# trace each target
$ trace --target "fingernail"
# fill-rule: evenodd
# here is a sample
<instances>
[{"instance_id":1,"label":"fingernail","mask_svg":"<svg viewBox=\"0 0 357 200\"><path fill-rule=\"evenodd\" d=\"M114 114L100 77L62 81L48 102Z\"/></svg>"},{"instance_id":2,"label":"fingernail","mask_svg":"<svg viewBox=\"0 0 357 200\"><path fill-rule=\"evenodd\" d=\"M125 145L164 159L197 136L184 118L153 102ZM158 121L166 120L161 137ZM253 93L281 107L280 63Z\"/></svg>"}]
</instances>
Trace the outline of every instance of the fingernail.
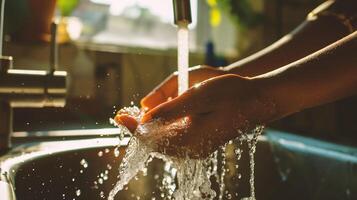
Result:
<instances>
[{"instance_id":1,"label":"fingernail","mask_svg":"<svg viewBox=\"0 0 357 200\"><path fill-rule=\"evenodd\" d=\"M123 123L120 118L120 115L116 115L114 118L114 121L118 124L123 125Z\"/></svg>"}]
</instances>

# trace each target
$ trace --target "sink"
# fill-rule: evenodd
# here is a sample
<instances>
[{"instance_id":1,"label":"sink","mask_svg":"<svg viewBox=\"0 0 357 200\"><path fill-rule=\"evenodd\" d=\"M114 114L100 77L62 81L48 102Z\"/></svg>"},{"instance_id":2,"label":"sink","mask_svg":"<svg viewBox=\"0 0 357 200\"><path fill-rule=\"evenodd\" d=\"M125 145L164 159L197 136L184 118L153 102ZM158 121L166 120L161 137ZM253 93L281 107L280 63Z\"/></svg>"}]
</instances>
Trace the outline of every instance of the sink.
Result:
<instances>
[{"instance_id":1,"label":"sink","mask_svg":"<svg viewBox=\"0 0 357 200\"><path fill-rule=\"evenodd\" d=\"M56 136L46 136L39 134L30 141L23 142L23 138L14 138L17 142L14 148L0 158L0 194L4 200L25 200L80 199L87 200L106 199L117 180L119 165L123 157L129 138L119 140L116 134L88 134L88 136L75 137L72 133L81 132L86 132L86 130L78 131L74 130L69 133L59 131ZM329 143L288 133L268 129L258 140L256 156L255 181L256 196L258 200L295 199L357 199L357 148ZM116 199L162 199L160 187L164 171L164 162L155 159L149 165L146 173L141 173L129 183L125 189L117 194ZM249 160L246 149L243 150L243 155L239 163L238 172L235 166L237 164L232 143L226 148L227 170L225 180L227 194L224 198L238 199L249 195ZM88 133L103 132L103 130L87 130ZM239 178L238 173L243 175ZM218 188L217 184L212 187Z\"/></svg>"}]
</instances>

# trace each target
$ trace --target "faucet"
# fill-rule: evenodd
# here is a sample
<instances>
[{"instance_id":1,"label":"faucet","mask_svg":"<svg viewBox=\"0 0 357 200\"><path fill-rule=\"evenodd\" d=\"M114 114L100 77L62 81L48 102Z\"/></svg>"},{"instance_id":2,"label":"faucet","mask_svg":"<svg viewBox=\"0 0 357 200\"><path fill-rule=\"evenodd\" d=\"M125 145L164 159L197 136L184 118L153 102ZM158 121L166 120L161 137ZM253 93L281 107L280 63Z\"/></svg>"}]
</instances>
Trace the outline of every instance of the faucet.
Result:
<instances>
[{"instance_id":1,"label":"faucet","mask_svg":"<svg viewBox=\"0 0 357 200\"><path fill-rule=\"evenodd\" d=\"M67 89L66 86L66 79L67 75L66 71L60 71L56 70L57 66L57 48L57 24L52 22L51 27L50 63L50 68L48 71L40 70L31 70L13 69L13 56L2 56L3 27L3 23L5 0L2 0L1 8L0 29L0 153L9 149L11 146L10 140L13 129L13 108L27 108L58 107L63 107L65 103Z\"/></svg>"},{"instance_id":2,"label":"faucet","mask_svg":"<svg viewBox=\"0 0 357 200\"><path fill-rule=\"evenodd\" d=\"M190 0L173 0L173 6L174 18L174 22L176 25L180 25L182 23L187 25L191 23L192 21L191 15Z\"/></svg>"}]
</instances>

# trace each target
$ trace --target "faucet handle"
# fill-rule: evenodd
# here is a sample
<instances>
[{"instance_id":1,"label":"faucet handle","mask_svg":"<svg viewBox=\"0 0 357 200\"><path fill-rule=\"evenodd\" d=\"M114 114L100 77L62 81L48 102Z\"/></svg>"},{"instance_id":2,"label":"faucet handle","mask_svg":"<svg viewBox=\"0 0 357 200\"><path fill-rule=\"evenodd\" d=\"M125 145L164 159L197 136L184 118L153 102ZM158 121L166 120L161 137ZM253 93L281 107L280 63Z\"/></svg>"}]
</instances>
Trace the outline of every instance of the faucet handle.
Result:
<instances>
[{"instance_id":1,"label":"faucet handle","mask_svg":"<svg viewBox=\"0 0 357 200\"><path fill-rule=\"evenodd\" d=\"M50 64L49 73L52 74L54 73L58 66L58 52L57 35L57 31L58 25L55 21L51 23L51 33L50 50Z\"/></svg>"}]
</instances>

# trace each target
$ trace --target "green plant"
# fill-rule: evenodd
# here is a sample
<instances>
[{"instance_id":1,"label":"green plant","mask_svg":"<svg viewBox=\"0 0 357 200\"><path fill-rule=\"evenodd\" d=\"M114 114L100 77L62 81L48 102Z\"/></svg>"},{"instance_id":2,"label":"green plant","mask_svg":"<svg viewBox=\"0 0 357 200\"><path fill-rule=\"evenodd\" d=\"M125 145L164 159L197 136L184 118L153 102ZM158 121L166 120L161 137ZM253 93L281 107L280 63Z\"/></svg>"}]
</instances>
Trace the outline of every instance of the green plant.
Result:
<instances>
[{"instance_id":1,"label":"green plant","mask_svg":"<svg viewBox=\"0 0 357 200\"><path fill-rule=\"evenodd\" d=\"M79 2L79 0L57 0L57 5L61 13L61 16L67 16L71 15L72 12L78 4Z\"/></svg>"}]
</instances>

